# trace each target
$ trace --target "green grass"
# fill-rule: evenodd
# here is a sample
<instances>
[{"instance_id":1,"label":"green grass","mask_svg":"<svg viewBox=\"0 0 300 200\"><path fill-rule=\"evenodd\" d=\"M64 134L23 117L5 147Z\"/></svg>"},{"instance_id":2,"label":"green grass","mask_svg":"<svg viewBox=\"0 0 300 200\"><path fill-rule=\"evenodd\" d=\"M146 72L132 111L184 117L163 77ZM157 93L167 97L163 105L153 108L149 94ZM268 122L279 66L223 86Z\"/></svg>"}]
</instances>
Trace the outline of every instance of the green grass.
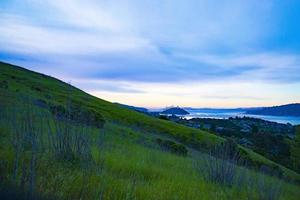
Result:
<instances>
[{"instance_id":1,"label":"green grass","mask_svg":"<svg viewBox=\"0 0 300 200\"><path fill-rule=\"evenodd\" d=\"M78 165L54 161L47 153L39 158L37 190L47 196L65 199L99 199L100 195L104 199L159 199L163 200L170 199L247 199L249 195L245 186L236 186L232 188L206 182L201 175L196 172L193 167L193 158L189 157L181 157L152 148L147 148L135 143L137 133L127 132L123 128L113 124L107 124L103 131L111 133L105 136L105 144L101 147L93 146L93 158L96 164L87 170ZM281 199L297 199L299 187L291 184L286 183L275 178L265 177L269 180L278 184L283 184L284 192ZM7 146L1 146L1 151L0 156L1 160L6 159L11 166L13 160L13 151ZM250 176L257 178L262 174L242 168L240 170L252 175ZM257 192L254 188L250 188L250 193L255 196Z\"/></svg>"},{"instance_id":2,"label":"green grass","mask_svg":"<svg viewBox=\"0 0 300 200\"><path fill-rule=\"evenodd\" d=\"M4 63L0 63L0 107L11 110L17 105L23 106L23 102L19 99L24 94L34 100L43 100L54 105L66 105L69 98L75 104L95 113L102 115L106 122L104 129L91 128L89 132L91 143L92 164L86 166L81 164L58 161L46 150L38 153L36 191L41 194L55 198L70 199L181 199L247 199L251 193L254 199L258 199L258 188L249 188L244 184L231 187L210 183L204 180L203 176L194 169L193 163L195 159L194 155L200 156L213 146L224 141L224 139L204 131L190 128L167 121L153 118L92 96L70 85L53 78ZM6 118L2 117L0 121L0 166L2 170L0 176L4 176L4 180L11 180L14 160L14 151L10 144L12 131L11 131ZM251 170L241 167L240 171L256 179L263 176L270 182L283 185L282 199L296 199L299 194L299 186L285 182L276 178L263 175ZM155 138L166 138L186 145L190 151L188 158L161 151L159 147L155 142ZM266 158L247 149L240 147L246 152L245 156L260 165L277 166L283 171L286 178L300 181L300 176L296 173L267 159ZM29 162L30 150L21 157L25 162ZM35 107L42 112L49 112L45 108ZM41 137L45 139L46 135Z\"/></svg>"}]
</instances>

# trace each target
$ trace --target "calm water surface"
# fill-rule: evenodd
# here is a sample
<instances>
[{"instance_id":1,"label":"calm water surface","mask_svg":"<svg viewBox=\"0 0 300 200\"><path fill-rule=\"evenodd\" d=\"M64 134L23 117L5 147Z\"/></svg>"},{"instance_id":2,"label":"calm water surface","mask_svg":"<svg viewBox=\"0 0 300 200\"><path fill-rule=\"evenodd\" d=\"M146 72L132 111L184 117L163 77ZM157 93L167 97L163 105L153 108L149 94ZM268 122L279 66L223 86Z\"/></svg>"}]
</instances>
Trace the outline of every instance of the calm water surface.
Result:
<instances>
[{"instance_id":1,"label":"calm water surface","mask_svg":"<svg viewBox=\"0 0 300 200\"><path fill-rule=\"evenodd\" d=\"M296 125L300 124L300 117L279 116L256 115L249 114L245 114L245 112L243 111L239 111L235 110L231 111L230 110L214 109L185 109L191 114L184 117L188 119L195 118L208 118L223 119L227 119L230 117L237 117L235 116L242 117L244 116L258 118L270 121L272 121L285 124L288 123L295 125Z\"/></svg>"}]
</instances>

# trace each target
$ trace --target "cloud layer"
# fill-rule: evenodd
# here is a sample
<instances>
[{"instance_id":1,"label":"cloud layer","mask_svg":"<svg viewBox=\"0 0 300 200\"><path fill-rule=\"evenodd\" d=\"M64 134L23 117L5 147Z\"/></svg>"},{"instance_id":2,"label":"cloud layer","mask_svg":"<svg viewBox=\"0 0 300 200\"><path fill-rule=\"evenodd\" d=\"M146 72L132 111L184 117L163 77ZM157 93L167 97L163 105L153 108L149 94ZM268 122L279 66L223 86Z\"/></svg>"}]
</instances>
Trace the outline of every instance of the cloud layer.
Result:
<instances>
[{"instance_id":1,"label":"cloud layer","mask_svg":"<svg viewBox=\"0 0 300 200\"><path fill-rule=\"evenodd\" d=\"M279 93L275 89L278 85L289 91L289 98L284 99L282 92L275 102L294 101L300 100L296 93L300 93L297 87L300 82L300 48L300 29L294 19L300 16L295 7L300 9L300 4L296 1L250 1L239 0L211 1L198 0L184 1L130 1L64 0L46 0L42 2L37 0L5 0L0 3L0 59L17 64L73 82L78 86L102 97L115 101L122 101L122 95L139 96L139 101L133 101L129 97L124 103L154 106L165 104L177 95L184 96L178 103L187 105L194 98L191 104L200 106L208 103L203 101L196 102L200 95L204 99L217 99L216 104L227 106L230 98L235 100L237 105L244 105L245 96L254 104L266 104ZM268 96L259 97L253 89L248 88L249 94L244 94L243 84L253 83L260 94L270 85L274 85L274 89ZM155 96L163 95L164 101L152 100L153 103L142 101L150 95ZM225 88L226 83L233 83L227 87L235 87L234 92L228 92ZM200 88L196 85L205 85L206 89ZM216 89L217 83L222 89ZM190 89L194 87L194 96Z\"/></svg>"}]
</instances>

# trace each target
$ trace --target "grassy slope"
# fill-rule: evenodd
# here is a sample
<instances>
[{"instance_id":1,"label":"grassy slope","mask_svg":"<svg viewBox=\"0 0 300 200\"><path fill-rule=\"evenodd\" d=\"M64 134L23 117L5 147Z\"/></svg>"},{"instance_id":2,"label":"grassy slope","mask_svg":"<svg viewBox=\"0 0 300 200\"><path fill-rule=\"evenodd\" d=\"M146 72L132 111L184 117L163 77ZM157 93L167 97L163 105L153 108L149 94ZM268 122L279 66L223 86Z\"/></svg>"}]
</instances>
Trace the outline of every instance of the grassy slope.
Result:
<instances>
[{"instance_id":1,"label":"grassy slope","mask_svg":"<svg viewBox=\"0 0 300 200\"><path fill-rule=\"evenodd\" d=\"M56 79L18 67L6 64L0 62L1 73L0 76L0 80L7 80L9 83L9 91L22 91L22 93L29 94L36 97L38 99L43 99L47 101L58 103L65 103L69 95L67 91L71 89L72 97L72 101L94 111L95 113L99 113L104 116L107 121L120 123L126 126L130 126L134 128L140 128L144 130L148 130L150 132L160 134L166 134L184 140L186 139L188 143L193 139L201 142L201 144L208 145L213 144L224 140L214 135L210 134L206 132L190 128L163 120L153 118L143 114L128 109L109 102L92 96L78 89ZM42 88L42 92L36 91L32 88L37 87ZM13 76L17 78L10 78Z\"/></svg>"},{"instance_id":2,"label":"grassy slope","mask_svg":"<svg viewBox=\"0 0 300 200\"><path fill-rule=\"evenodd\" d=\"M118 137L122 142L136 138L131 134L141 135L141 134L170 137L196 148L208 148L212 145L223 141L223 139L212 134L183 126L170 122L153 118L137 112L133 111L127 109L89 95L82 91L60 81L56 79L21 68L3 63L0 63L0 84L3 80L8 82L8 90L3 90L1 95L5 96L4 91L6 91L10 96L21 92L37 99L42 99L52 103L63 104L66 102L68 90L72 90L72 101L96 112L102 114L108 123L105 129L108 133L112 133L121 132L110 141L115 141ZM171 176L160 180L161 182L155 182L156 186L141 186L139 189L141 193L150 195L147 199L153 198L151 191L158 189L168 183L173 185L165 189L170 192L169 196L172 197L171 193L176 191L184 185L185 186L183 197L187 197L194 194L193 198L199 195L198 193L202 191L210 191L211 194L208 193L207 199L210 199L211 195L219 188L209 189L209 185L200 180L202 189L195 193L194 189L199 187L198 183L199 181L194 175L187 175L185 171L191 171L190 161L179 157L156 151L151 151L136 145L132 144L132 141L128 141L131 145L124 146L123 144L119 146L121 153L114 148L107 152L107 165L110 165L110 170L106 172L109 179L116 184L121 184L119 180L117 181L110 177L116 171L126 177L127 171L133 170L145 174L149 171L150 179L155 179L151 173L156 172L158 176ZM250 150L246 150L252 159L267 165L273 165L274 163L259 155L254 153ZM299 175L281 166L278 166L283 169L286 175L299 180ZM145 154L149 154L147 161L142 160L140 164L138 162ZM131 160L119 158L125 155L127 151ZM177 179L184 183L176 184L173 183ZM65 182L70 182L75 181L71 178ZM127 149L129 146L135 150ZM158 155L154 160L153 155ZM127 179L124 177L125 185ZM117 144L112 142L112 146ZM172 164L172 170L169 169ZM133 164L136 160L137 164ZM165 198L165 195L160 198ZM170 177L173 177L172 181Z\"/></svg>"},{"instance_id":3,"label":"grassy slope","mask_svg":"<svg viewBox=\"0 0 300 200\"><path fill-rule=\"evenodd\" d=\"M36 97L36 98L57 103L65 103L69 95L67 91L71 89L72 97L72 101L89 109L93 110L93 112L102 114L106 121L114 122L135 129L139 129L154 134L170 136L187 145L194 144L193 147L208 148L212 145L223 141L224 139L207 132L187 127L171 122L150 117L141 113L136 112L101 99L95 97L88 94L57 79L37 73L18 67L3 63L0 63L1 72L0 76L0 80L7 80L9 83L9 90L14 91L18 90ZM250 157L261 162L268 164L273 164L275 163L249 150L247 150ZM298 175L287 169L283 169L291 176L300 178ZM42 91L37 91L33 88L38 86Z\"/></svg>"}]
</instances>

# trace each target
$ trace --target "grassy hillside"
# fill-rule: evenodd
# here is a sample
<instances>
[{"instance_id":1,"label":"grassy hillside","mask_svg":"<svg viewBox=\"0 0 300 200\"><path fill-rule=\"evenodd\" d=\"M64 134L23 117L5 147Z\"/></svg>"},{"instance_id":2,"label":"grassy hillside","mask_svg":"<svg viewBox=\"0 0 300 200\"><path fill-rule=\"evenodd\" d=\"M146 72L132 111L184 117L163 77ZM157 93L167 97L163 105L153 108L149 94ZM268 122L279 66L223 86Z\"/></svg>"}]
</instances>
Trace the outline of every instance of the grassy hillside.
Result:
<instances>
[{"instance_id":1,"label":"grassy hillside","mask_svg":"<svg viewBox=\"0 0 300 200\"><path fill-rule=\"evenodd\" d=\"M140 128L144 130L148 130L153 133L162 134L166 134L182 140L184 142L190 143L194 140L199 141L204 145L210 145L223 140L208 133L178 125L174 123L149 117L141 113L135 112L125 108L92 96L78 89L56 79L52 78L17 67L1 63L0 62L1 71L0 78L1 82L6 81L8 85L8 90L13 92L26 94L53 104L65 104L70 95L73 103L77 105L80 105L93 112L101 114L107 121L119 123L134 128Z\"/></svg>"},{"instance_id":2,"label":"grassy hillside","mask_svg":"<svg viewBox=\"0 0 300 200\"><path fill-rule=\"evenodd\" d=\"M287 183L274 177L259 174L243 167L238 168L240 183L229 187L222 184L208 181L204 176L205 170L197 170L196 164L201 166L205 164L206 153L226 140L213 134L179 125L168 121L153 118L92 96L57 79L4 63L0 63L0 138L1 178L4 182L3 188L18 188L23 195L25 190L29 190L46 197L69 199L218 199L235 199L260 198L260 189L270 190L270 193L276 193L273 185L282 185L281 199L292 199L298 195L298 186ZM300 181L300 176L296 173L277 164L245 148L238 147L244 160L249 162L250 169L258 169L262 166L275 171L280 171L283 178L294 181ZM59 132L55 128L69 134L67 144L74 145L71 158L65 154L63 163L59 158L62 154L54 148L50 141L57 141L49 132L55 132L55 137L60 137ZM53 115L64 116L69 109L72 107L72 111L69 115L70 123L53 119ZM24 132L35 132L23 137L30 138L28 144L17 145ZM187 156L178 155L178 151L184 149L189 150ZM252 180L249 189L249 176ZM79 149L77 140L81 142ZM37 115L42 117L31 117Z\"/></svg>"}]
</instances>

